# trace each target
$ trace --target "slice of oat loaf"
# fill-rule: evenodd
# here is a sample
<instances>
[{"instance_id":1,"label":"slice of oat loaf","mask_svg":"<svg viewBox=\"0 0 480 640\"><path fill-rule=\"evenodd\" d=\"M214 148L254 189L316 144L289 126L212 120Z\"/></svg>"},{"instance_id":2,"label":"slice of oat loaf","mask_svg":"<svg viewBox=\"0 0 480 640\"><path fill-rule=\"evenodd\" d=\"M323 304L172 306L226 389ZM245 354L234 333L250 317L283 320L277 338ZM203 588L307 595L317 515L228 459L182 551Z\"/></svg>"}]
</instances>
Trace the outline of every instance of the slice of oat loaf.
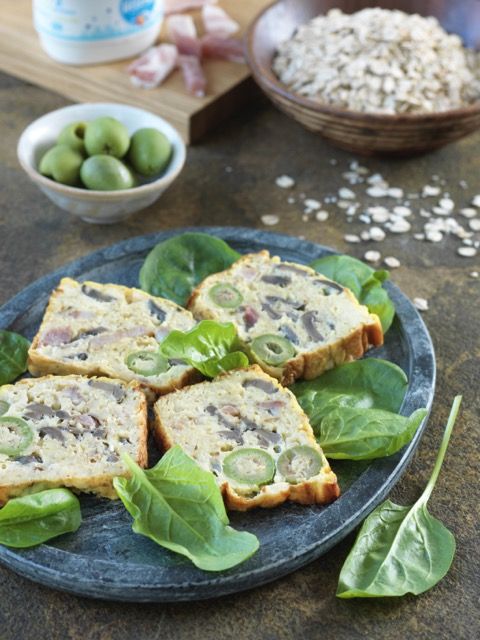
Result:
<instances>
[{"instance_id":1,"label":"slice of oat loaf","mask_svg":"<svg viewBox=\"0 0 480 640\"><path fill-rule=\"evenodd\" d=\"M0 420L0 505L31 488L39 489L63 486L112 498L117 498L112 482L114 477L127 475L126 468L120 458L122 452L128 453L141 467L147 465L147 406L145 396L137 382L126 383L108 378L89 378L71 375L24 379L14 385L3 386L0 390L0 405L2 413Z\"/></svg>"},{"instance_id":2,"label":"slice of oat loaf","mask_svg":"<svg viewBox=\"0 0 480 640\"><path fill-rule=\"evenodd\" d=\"M198 373L190 367L181 363L171 361L158 368L166 370L153 375L141 375L127 366L127 359L133 354L144 352L158 352L158 344L173 328L184 331L192 328L195 322L190 312L170 301L152 296L140 290L117 285L90 282L80 283L65 277L52 294L41 325L29 351L29 370L33 375L62 374L104 375L128 381L137 380L151 397L168 392L198 379Z\"/></svg>"},{"instance_id":3,"label":"slice of oat loaf","mask_svg":"<svg viewBox=\"0 0 480 640\"><path fill-rule=\"evenodd\" d=\"M298 378L313 379L325 371L345 362L360 358L369 347L382 345L383 334L379 318L359 303L349 289L327 279L308 267L282 261L277 257L271 257L266 250L255 254L245 255L227 270L207 277L193 292L187 306L197 319L205 318L234 323L243 346L251 358L267 372L287 385ZM277 337L278 344L269 340L269 336ZM284 351L278 355L274 351ZM285 360L278 362L285 355Z\"/></svg>"},{"instance_id":4,"label":"slice of oat loaf","mask_svg":"<svg viewBox=\"0 0 480 640\"><path fill-rule=\"evenodd\" d=\"M177 444L203 467L215 475L228 508L245 511L255 507L273 507L288 500L304 504L328 503L340 495L337 480L314 436L307 418L291 392L281 386L275 379L264 373L260 367L254 365L248 368L229 372L212 381L194 385L160 398L155 405L155 434L158 442L167 449Z\"/></svg>"}]
</instances>

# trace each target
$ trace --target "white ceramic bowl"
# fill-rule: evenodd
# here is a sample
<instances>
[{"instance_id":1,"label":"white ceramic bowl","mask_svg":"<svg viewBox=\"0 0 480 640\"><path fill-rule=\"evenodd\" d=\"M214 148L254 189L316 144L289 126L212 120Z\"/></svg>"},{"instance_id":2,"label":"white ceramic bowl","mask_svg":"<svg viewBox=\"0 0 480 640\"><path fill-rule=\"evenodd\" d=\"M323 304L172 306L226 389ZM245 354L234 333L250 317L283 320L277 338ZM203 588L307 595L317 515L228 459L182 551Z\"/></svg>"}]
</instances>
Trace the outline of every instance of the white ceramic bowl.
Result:
<instances>
[{"instance_id":1,"label":"white ceramic bowl","mask_svg":"<svg viewBox=\"0 0 480 640\"><path fill-rule=\"evenodd\" d=\"M186 157L186 147L179 133L162 118L142 109L126 105L111 103L86 103L66 107L49 113L32 122L21 134L17 148L17 153L20 164L34 183L59 207L91 223L113 223L126 218L131 214L147 207L157 200L179 174L183 167ZM97 191L63 185L41 175L37 170L38 164L43 154L54 145L61 130L69 123L80 120L88 121L100 116L111 116L122 122L131 134L139 128L150 127L158 129L168 138L172 145L172 155L169 165L162 175L131 189L115 191Z\"/></svg>"}]
</instances>

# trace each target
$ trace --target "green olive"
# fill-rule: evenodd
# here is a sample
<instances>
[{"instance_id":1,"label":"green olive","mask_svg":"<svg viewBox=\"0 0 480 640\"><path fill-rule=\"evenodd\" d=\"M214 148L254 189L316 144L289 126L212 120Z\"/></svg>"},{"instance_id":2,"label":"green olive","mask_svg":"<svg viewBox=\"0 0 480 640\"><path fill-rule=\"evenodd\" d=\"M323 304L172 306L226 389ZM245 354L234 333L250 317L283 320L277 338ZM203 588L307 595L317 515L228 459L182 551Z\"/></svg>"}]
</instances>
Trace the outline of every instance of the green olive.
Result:
<instances>
[{"instance_id":1,"label":"green olive","mask_svg":"<svg viewBox=\"0 0 480 640\"><path fill-rule=\"evenodd\" d=\"M136 131L132 136L128 156L129 161L135 170L142 175L147 177L157 175L165 169L170 159L172 151L171 143L165 135L156 129L152 128L144 128Z\"/></svg>"},{"instance_id":2,"label":"green olive","mask_svg":"<svg viewBox=\"0 0 480 640\"><path fill-rule=\"evenodd\" d=\"M288 449L281 454L277 462L277 467L280 474L284 477L287 482L295 484L306 480L318 474L322 467L323 462L320 453L315 449L307 445L298 445Z\"/></svg>"},{"instance_id":3,"label":"green olive","mask_svg":"<svg viewBox=\"0 0 480 640\"><path fill-rule=\"evenodd\" d=\"M243 300L243 296L238 290L238 289L227 283L218 283L209 290L208 294L210 298L218 307L236 309Z\"/></svg>"},{"instance_id":4,"label":"green olive","mask_svg":"<svg viewBox=\"0 0 480 640\"><path fill-rule=\"evenodd\" d=\"M86 150L89 156L100 155L109 155L118 158L122 158L127 152L129 147L130 141L129 133L126 127L122 123L115 119L110 117L100 117L86 124L84 140Z\"/></svg>"},{"instance_id":5,"label":"green olive","mask_svg":"<svg viewBox=\"0 0 480 640\"><path fill-rule=\"evenodd\" d=\"M34 434L32 429L26 421L20 418L12 417L0 417L0 453L10 456L15 456L21 454L30 445L33 440Z\"/></svg>"},{"instance_id":6,"label":"green olive","mask_svg":"<svg viewBox=\"0 0 480 640\"><path fill-rule=\"evenodd\" d=\"M146 377L151 376L158 375L167 371L170 367L168 360L156 352L148 351L138 351L128 355L125 361L128 368L132 371L138 374Z\"/></svg>"},{"instance_id":7,"label":"green olive","mask_svg":"<svg viewBox=\"0 0 480 640\"><path fill-rule=\"evenodd\" d=\"M80 172L80 176L83 183L87 188L92 190L109 191L128 189L135 186L135 179L132 173L128 167L116 158L108 155L96 155L88 158L83 162Z\"/></svg>"},{"instance_id":8,"label":"green olive","mask_svg":"<svg viewBox=\"0 0 480 640\"><path fill-rule=\"evenodd\" d=\"M223 470L226 476L243 484L258 485L268 484L273 479L275 472L275 464L273 459L268 452L261 449L253 448L240 448L229 453L225 458L223 462Z\"/></svg>"},{"instance_id":9,"label":"green olive","mask_svg":"<svg viewBox=\"0 0 480 640\"><path fill-rule=\"evenodd\" d=\"M86 123L82 121L77 121L65 126L60 133L57 140L57 144L63 144L68 146L79 153L85 154L85 148L84 139L86 127Z\"/></svg>"},{"instance_id":10,"label":"green olive","mask_svg":"<svg viewBox=\"0 0 480 640\"><path fill-rule=\"evenodd\" d=\"M39 165L39 172L43 175L52 178L57 182L74 187L80 183L80 169L84 160L82 154L63 143L55 146L46 152L42 158Z\"/></svg>"},{"instance_id":11,"label":"green olive","mask_svg":"<svg viewBox=\"0 0 480 640\"><path fill-rule=\"evenodd\" d=\"M256 338L252 341L251 348L253 355L266 364L274 366L281 365L295 355L295 349L291 342L281 336L272 334L264 334Z\"/></svg>"}]
</instances>

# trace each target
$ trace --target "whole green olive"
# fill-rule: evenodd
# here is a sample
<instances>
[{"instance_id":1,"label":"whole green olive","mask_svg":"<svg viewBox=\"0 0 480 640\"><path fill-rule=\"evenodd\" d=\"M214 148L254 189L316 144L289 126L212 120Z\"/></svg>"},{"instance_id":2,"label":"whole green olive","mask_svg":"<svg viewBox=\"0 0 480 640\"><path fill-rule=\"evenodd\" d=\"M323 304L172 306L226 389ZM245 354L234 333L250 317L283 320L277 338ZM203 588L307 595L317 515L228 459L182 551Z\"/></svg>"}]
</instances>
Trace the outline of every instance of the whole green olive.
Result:
<instances>
[{"instance_id":1,"label":"whole green olive","mask_svg":"<svg viewBox=\"0 0 480 640\"><path fill-rule=\"evenodd\" d=\"M57 144L64 144L85 155L85 148L84 139L86 127L86 123L82 121L77 121L65 126L60 133L57 140Z\"/></svg>"},{"instance_id":2,"label":"whole green olive","mask_svg":"<svg viewBox=\"0 0 480 640\"><path fill-rule=\"evenodd\" d=\"M41 174L51 178L57 182L67 185L72 186L78 185L80 181L80 171L84 158L81 153L64 144L60 144L53 147L44 154L39 164L39 170Z\"/></svg>"},{"instance_id":3,"label":"whole green olive","mask_svg":"<svg viewBox=\"0 0 480 640\"><path fill-rule=\"evenodd\" d=\"M129 132L125 126L114 118L105 116L97 118L86 125L84 141L86 150L89 156L98 155L110 155L120 159L127 153L130 142Z\"/></svg>"},{"instance_id":4,"label":"whole green olive","mask_svg":"<svg viewBox=\"0 0 480 640\"><path fill-rule=\"evenodd\" d=\"M110 191L128 189L135 186L135 179L130 169L118 159L109 155L95 155L88 158L83 162L80 172L81 180L86 187L91 190Z\"/></svg>"},{"instance_id":5,"label":"whole green olive","mask_svg":"<svg viewBox=\"0 0 480 640\"><path fill-rule=\"evenodd\" d=\"M143 176L152 176L158 174L164 170L170 159L172 151L172 147L170 142L166 136L155 128L143 128L136 131L132 136L128 156L129 161L135 170Z\"/></svg>"}]
</instances>

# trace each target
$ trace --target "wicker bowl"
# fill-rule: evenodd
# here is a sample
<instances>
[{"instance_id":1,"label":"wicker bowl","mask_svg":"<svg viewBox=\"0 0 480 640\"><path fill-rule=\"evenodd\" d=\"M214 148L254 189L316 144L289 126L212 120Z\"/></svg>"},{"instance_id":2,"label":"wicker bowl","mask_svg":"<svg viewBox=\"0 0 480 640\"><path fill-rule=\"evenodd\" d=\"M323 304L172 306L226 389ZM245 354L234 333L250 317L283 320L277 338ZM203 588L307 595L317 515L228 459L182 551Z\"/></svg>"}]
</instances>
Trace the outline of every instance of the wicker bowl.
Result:
<instances>
[{"instance_id":1,"label":"wicker bowl","mask_svg":"<svg viewBox=\"0 0 480 640\"><path fill-rule=\"evenodd\" d=\"M480 128L480 101L466 107L432 114L411 114L389 115L358 112L323 104L290 92L277 78L271 68L272 59L280 43L292 36L297 28L319 14L325 13L332 8L338 8L349 14L367 7L379 7L435 16L447 31L461 36L466 45L480 50L480 0L426 0L420 3L416 0L394 0L378 2L365 0L281 0L269 6L260 13L249 27L246 37L247 59L255 80L277 107L303 125L307 129L318 133L338 147L364 155L411 155L431 151L459 139Z\"/></svg>"}]
</instances>

